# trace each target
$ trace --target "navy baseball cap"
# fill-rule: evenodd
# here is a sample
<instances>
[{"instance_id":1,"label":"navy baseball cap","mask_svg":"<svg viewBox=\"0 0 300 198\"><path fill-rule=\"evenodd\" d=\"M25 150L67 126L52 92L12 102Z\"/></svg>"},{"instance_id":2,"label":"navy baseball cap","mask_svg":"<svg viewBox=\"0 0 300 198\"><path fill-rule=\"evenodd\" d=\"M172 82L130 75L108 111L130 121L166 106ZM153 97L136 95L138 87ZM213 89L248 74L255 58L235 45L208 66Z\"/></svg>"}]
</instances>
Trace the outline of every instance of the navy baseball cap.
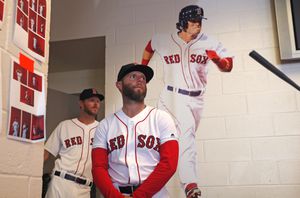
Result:
<instances>
[{"instance_id":1,"label":"navy baseball cap","mask_svg":"<svg viewBox=\"0 0 300 198\"><path fill-rule=\"evenodd\" d=\"M121 68L118 74L117 81L121 81L125 75L126 76L129 73L134 71L138 71L143 73L144 74L146 78L146 82L148 83L152 78L154 74L152 68L146 65L131 63L130 64L124 65Z\"/></svg>"},{"instance_id":2,"label":"navy baseball cap","mask_svg":"<svg viewBox=\"0 0 300 198\"><path fill-rule=\"evenodd\" d=\"M79 100L83 100L93 97L98 97L100 101L104 100L104 96L103 95L98 93L96 89L92 88L88 88L90 89L84 89L81 93L79 98L81 99Z\"/></svg>"},{"instance_id":3,"label":"navy baseball cap","mask_svg":"<svg viewBox=\"0 0 300 198\"><path fill-rule=\"evenodd\" d=\"M179 21L183 20L188 21L201 21L203 19L208 19L204 17L204 12L203 8L202 8L197 5L190 5L181 9L181 10L179 14Z\"/></svg>"}]
</instances>

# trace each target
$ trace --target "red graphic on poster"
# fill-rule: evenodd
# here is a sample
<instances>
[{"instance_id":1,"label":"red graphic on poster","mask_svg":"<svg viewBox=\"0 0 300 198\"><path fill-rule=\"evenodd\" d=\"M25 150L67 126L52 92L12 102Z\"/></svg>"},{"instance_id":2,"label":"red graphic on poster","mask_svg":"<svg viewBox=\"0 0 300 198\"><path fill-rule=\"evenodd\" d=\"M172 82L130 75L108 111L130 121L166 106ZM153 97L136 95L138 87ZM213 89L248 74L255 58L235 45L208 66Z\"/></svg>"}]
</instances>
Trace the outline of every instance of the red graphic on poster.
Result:
<instances>
[{"instance_id":1,"label":"red graphic on poster","mask_svg":"<svg viewBox=\"0 0 300 198\"><path fill-rule=\"evenodd\" d=\"M46 22L45 18L44 18L40 16L38 16L38 26L37 33L44 38L45 38L45 30Z\"/></svg>"},{"instance_id":2,"label":"red graphic on poster","mask_svg":"<svg viewBox=\"0 0 300 198\"><path fill-rule=\"evenodd\" d=\"M42 90L42 77L40 75L30 72L29 71L28 80L28 86L36 90L41 92Z\"/></svg>"},{"instance_id":3,"label":"red graphic on poster","mask_svg":"<svg viewBox=\"0 0 300 198\"><path fill-rule=\"evenodd\" d=\"M21 133L20 133L22 138L24 138L29 139L30 137L31 121L31 114L27 112L23 111L22 112L22 123L20 129L21 127Z\"/></svg>"},{"instance_id":4,"label":"red graphic on poster","mask_svg":"<svg viewBox=\"0 0 300 198\"><path fill-rule=\"evenodd\" d=\"M26 87L22 85L21 84L20 95L20 100L21 102L31 106L34 106L34 92L33 90Z\"/></svg>"},{"instance_id":5,"label":"red graphic on poster","mask_svg":"<svg viewBox=\"0 0 300 198\"><path fill-rule=\"evenodd\" d=\"M37 16L36 12L35 12L30 9L29 14L29 29L35 32L36 32L37 22Z\"/></svg>"},{"instance_id":6,"label":"red graphic on poster","mask_svg":"<svg viewBox=\"0 0 300 198\"><path fill-rule=\"evenodd\" d=\"M44 116L42 115L43 116L38 116L32 115L32 122L31 139L33 140L40 139L44 138Z\"/></svg>"},{"instance_id":7,"label":"red graphic on poster","mask_svg":"<svg viewBox=\"0 0 300 198\"><path fill-rule=\"evenodd\" d=\"M29 31L28 47L33 51L42 56L44 56L45 41L39 36L35 34L31 31Z\"/></svg>"},{"instance_id":8,"label":"red graphic on poster","mask_svg":"<svg viewBox=\"0 0 300 198\"><path fill-rule=\"evenodd\" d=\"M28 15L28 1L26 0L18 0L18 8L26 15Z\"/></svg>"},{"instance_id":9,"label":"red graphic on poster","mask_svg":"<svg viewBox=\"0 0 300 198\"><path fill-rule=\"evenodd\" d=\"M20 26L26 31L28 30L28 20L27 15L25 15L18 7L17 12L17 17L16 21L17 19L17 24Z\"/></svg>"},{"instance_id":10,"label":"red graphic on poster","mask_svg":"<svg viewBox=\"0 0 300 198\"><path fill-rule=\"evenodd\" d=\"M38 11L40 15L44 17L45 19L46 17L46 0L40 0L39 3L39 11Z\"/></svg>"},{"instance_id":11,"label":"red graphic on poster","mask_svg":"<svg viewBox=\"0 0 300 198\"><path fill-rule=\"evenodd\" d=\"M37 2L36 4L37 0L30 0L29 2L30 8L36 12L37 10Z\"/></svg>"},{"instance_id":12,"label":"red graphic on poster","mask_svg":"<svg viewBox=\"0 0 300 198\"><path fill-rule=\"evenodd\" d=\"M33 60L25 55L21 53L19 53L19 65L21 66L30 72L33 72L34 70L34 60Z\"/></svg>"},{"instance_id":13,"label":"red graphic on poster","mask_svg":"<svg viewBox=\"0 0 300 198\"><path fill-rule=\"evenodd\" d=\"M19 136L20 129L21 115L21 110L14 107L11 107L10 126L9 129L9 135L15 136Z\"/></svg>"},{"instance_id":14,"label":"red graphic on poster","mask_svg":"<svg viewBox=\"0 0 300 198\"><path fill-rule=\"evenodd\" d=\"M21 82L23 84L27 85L27 70L15 62L14 63L13 75L13 79L14 79Z\"/></svg>"}]
</instances>

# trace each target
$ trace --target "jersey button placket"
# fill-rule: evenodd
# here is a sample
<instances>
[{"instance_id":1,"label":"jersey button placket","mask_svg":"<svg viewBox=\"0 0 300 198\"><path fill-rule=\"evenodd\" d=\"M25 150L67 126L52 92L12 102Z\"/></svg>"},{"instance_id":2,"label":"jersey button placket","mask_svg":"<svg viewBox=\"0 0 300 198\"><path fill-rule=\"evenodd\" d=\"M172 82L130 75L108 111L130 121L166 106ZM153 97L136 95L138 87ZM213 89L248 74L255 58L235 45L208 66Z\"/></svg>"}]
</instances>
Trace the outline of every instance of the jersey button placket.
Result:
<instances>
[{"instance_id":1,"label":"jersey button placket","mask_svg":"<svg viewBox=\"0 0 300 198\"><path fill-rule=\"evenodd\" d=\"M137 168L136 169L135 152L135 138L134 121L130 120L128 124L128 131L129 129L128 140L129 144L128 145L127 155L127 159L129 170L130 181L135 183L136 182L138 181Z\"/></svg>"},{"instance_id":2,"label":"jersey button placket","mask_svg":"<svg viewBox=\"0 0 300 198\"><path fill-rule=\"evenodd\" d=\"M184 48L184 52L183 59L185 74L186 74L185 76L187 80L188 86L188 87L192 86L190 84L192 80L191 78L189 64L189 54L190 56L189 51L190 50L189 47L191 45L187 44Z\"/></svg>"}]
</instances>

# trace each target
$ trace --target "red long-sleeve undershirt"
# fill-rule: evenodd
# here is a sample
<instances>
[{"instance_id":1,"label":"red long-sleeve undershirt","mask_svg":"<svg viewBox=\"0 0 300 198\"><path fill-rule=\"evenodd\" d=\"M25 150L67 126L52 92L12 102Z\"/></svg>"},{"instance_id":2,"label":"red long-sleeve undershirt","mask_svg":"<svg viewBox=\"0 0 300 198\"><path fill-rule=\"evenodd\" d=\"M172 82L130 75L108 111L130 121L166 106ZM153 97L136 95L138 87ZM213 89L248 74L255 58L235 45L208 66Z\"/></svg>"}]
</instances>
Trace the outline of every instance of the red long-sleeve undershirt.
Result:
<instances>
[{"instance_id":1,"label":"red long-sleeve undershirt","mask_svg":"<svg viewBox=\"0 0 300 198\"><path fill-rule=\"evenodd\" d=\"M151 197L161 189L168 181L176 171L178 160L178 142L174 140L166 142L160 146L160 161L152 173L148 177L137 189L133 194L133 198L146 198ZM92 150L92 170L94 181L96 185L100 190L104 197L109 198L120 198L124 197L113 185L110 177L108 171L108 157L107 150L102 148L96 148Z\"/></svg>"},{"instance_id":2,"label":"red long-sleeve undershirt","mask_svg":"<svg viewBox=\"0 0 300 198\"><path fill-rule=\"evenodd\" d=\"M122 198L124 197L113 185L108 172L108 157L107 150L102 148L96 148L92 150L92 170L93 180L96 185L104 196L106 198Z\"/></svg>"},{"instance_id":3,"label":"red long-sleeve undershirt","mask_svg":"<svg viewBox=\"0 0 300 198\"><path fill-rule=\"evenodd\" d=\"M145 46L145 51L149 53L149 54L153 54L154 53L154 49L153 51L151 44L151 39L147 44L146 48ZM148 64L150 61L150 59L145 59L145 57L143 57L141 64L145 65L149 65Z\"/></svg>"}]
</instances>

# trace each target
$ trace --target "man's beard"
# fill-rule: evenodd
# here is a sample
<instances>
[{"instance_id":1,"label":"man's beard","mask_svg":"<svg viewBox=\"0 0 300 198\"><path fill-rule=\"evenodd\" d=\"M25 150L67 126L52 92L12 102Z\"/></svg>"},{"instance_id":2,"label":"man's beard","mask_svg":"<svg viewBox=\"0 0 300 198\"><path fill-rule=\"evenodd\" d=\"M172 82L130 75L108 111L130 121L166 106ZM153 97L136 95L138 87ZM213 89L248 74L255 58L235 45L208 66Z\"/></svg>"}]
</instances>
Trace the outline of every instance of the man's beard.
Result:
<instances>
[{"instance_id":1,"label":"man's beard","mask_svg":"<svg viewBox=\"0 0 300 198\"><path fill-rule=\"evenodd\" d=\"M83 111L89 115L92 116L97 116L97 112L96 114L94 113L90 110L84 105L83 107Z\"/></svg>"},{"instance_id":2,"label":"man's beard","mask_svg":"<svg viewBox=\"0 0 300 198\"><path fill-rule=\"evenodd\" d=\"M143 102L147 92L147 88L145 87L144 91L135 91L134 88L132 88L123 84L123 92L124 96L125 96L130 99L137 102Z\"/></svg>"}]
</instances>

